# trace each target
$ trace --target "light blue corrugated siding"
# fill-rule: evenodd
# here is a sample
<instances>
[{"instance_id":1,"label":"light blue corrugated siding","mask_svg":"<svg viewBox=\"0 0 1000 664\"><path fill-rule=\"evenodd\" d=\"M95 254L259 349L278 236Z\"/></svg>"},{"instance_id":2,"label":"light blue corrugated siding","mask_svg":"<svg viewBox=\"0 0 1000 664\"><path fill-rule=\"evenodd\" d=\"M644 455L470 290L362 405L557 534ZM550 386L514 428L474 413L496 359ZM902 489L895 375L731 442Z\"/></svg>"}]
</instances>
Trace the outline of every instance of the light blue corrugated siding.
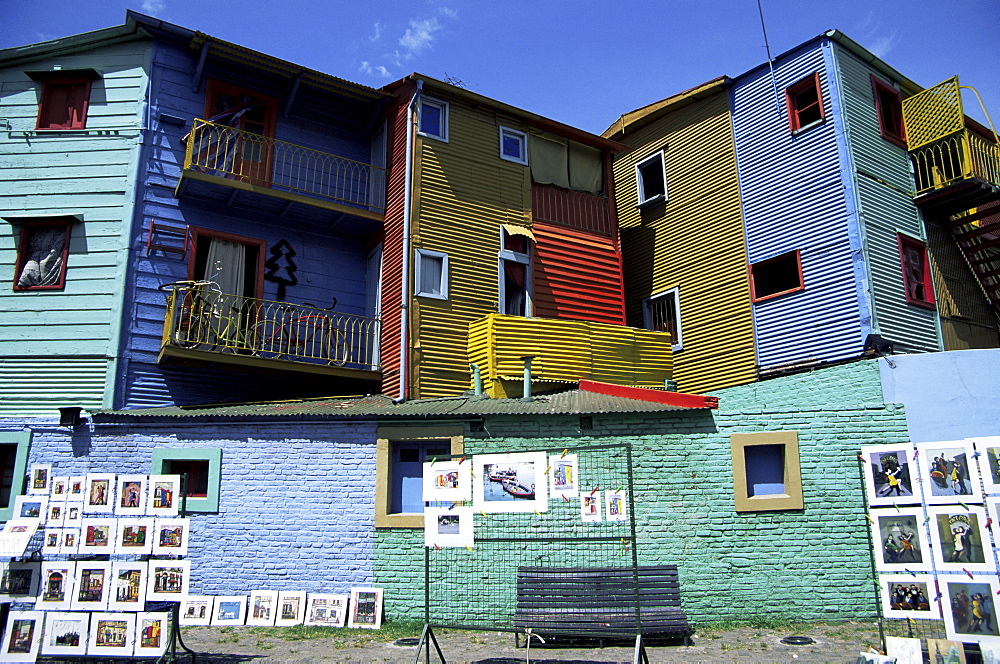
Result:
<instances>
[{"instance_id":1,"label":"light blue corrugated siding","mask_svg":"<svg viewBox=\"0 0 1000 664\"><path fill-rule=\"evenodd\" d=\"M58 419L58 408L64 406L78 406L87 409L101 408L108 360L100 358L51 357L20 358L0 357L0 417L42 417Z\"/></svg>"},{"instance_id":2,"label":"light blue corrugated siding","mask_svg":"<svg viewBox=\"0 0 1000 664\"><path fill-rule=\"evenodd\" d=\"M777 108L769 70L761 69L736 82L733 89L733 119L749 258L751 264L798 248L802 257L805 290L754 304L754 318L758 364L764 366L812 359L835 360L861 353L860 314L854 287L853 267L848 234L848 217L838 160L836 133L842 121L831 101L829 77L820 45L815 43L811 47L791 54L775 66L780 108ZM784 89L815 72L819 72L826 116L825 122L796 136L791 136L784 101Z\"/></svg>"}]
</instances>

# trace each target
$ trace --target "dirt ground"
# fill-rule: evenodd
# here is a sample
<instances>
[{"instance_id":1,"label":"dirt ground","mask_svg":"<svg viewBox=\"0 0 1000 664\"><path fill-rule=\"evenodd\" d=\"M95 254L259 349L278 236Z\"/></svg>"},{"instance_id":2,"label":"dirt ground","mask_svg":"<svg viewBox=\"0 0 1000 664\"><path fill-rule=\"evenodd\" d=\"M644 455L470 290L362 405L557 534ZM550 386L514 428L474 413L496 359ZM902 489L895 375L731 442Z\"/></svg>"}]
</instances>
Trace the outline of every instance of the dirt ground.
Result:
<instances>
[{"instance_id":1,"label":"dirt ground","mask_svg":"<svg viewBox=\"0 0 1000 664\"><path fill-rule=\"evenodd\" d=\"M198 662L366 663L371 662L415 662L417 646L396 644L399 638L419 636L419 627L382 632L362 630L310 628L306 629L245 627L188 627L183 630L184 643L198 654ZM880 642L876 624L848 623L798 625L780 630L746 627L723 629L701 628L693 639L693 645L653 645L646 648L650 662L673 662L689 664L752 664L807 663L854 664L860 652ZM607 664L632 661L633 647L627 643L600 647L595 643L549 643L543 646L533 642L529 653L523 645L515 650L514 635L509 633L435 630L436 637L447 662L467 662L479 664L512 664L529 660L536 664L555 662L577 662L583 664ZM807 645L782 644L782 639L790 635L810 637L814 642ZM432 649L430 662L441 661ZM422 652L420 662L426 661Z\"/></svg>"}]
</instances>

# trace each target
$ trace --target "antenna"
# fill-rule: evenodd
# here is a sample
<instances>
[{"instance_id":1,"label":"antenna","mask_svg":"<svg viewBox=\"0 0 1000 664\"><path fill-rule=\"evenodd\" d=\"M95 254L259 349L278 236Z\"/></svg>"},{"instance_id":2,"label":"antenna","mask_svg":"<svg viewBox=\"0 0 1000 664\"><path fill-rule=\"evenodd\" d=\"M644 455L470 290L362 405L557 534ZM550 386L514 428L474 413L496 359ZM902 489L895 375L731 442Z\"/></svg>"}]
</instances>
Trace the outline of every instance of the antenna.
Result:
<instances>
[{"instance_id":1,"label":"antenna","mask_svg":"<svg viewBox=\"0 0 1000 664\"><path fill-rule=\"evenodd\" d=\"M771 75L772 86L775 98L776 109L780 116L781 110L772 56L769 45L764 17L762 7L761 0L757 0L757 3L768 60L768 63Z\"/></svg>"}]
</instances>

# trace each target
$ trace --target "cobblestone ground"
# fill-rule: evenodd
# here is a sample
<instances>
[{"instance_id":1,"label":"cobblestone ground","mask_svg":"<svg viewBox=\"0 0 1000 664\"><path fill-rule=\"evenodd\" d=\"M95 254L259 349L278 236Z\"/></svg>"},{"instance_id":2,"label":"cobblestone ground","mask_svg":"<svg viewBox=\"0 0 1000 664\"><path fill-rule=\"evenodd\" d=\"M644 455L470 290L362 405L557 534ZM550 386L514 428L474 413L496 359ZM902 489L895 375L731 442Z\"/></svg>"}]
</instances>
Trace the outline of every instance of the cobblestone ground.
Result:
<instances>
[{"instance_id":1,"label":"cobblestone ground","mask_svg":"<svg viewBox=\"0 0 1000 664\"><path fill-rule=\"evenodd\" d=\"M743 628L721 630L701 629L691 645L653 645L646 648L650 661L692 664L750 664L807 663L854 664L860 652L879 643L878 627L874 624L841 623L801 625L784 630ZM195 627L185 629L183 635L186 645L197 652L199 662L278 662L285 663L328 662L333 663L414 662L418 649L411 645L398 645L386 634L356 630L330 630L320 636L286 633L274 628L233 627L227 628ZM531 663L574 662L585 664L607 664L632 661L633 648L625 644L606 645L551 642L545 646L533 644L528 652L523 645L515 650L513 634L505 633L440 630L437 639L447 661L483 664L512 664L530 659ZM784 644L781 639L791 635L810 637L814 642L805 646ZM432 650L431 662L441 661Z\"/></svg>"}]
</instances>

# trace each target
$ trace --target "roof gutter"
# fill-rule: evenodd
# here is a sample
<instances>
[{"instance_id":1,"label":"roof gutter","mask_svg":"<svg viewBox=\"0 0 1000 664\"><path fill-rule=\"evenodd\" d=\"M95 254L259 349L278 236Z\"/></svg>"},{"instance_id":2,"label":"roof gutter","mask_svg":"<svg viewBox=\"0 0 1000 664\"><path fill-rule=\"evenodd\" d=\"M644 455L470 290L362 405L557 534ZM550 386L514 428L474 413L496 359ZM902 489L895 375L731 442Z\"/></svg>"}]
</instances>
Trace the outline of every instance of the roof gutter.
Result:
<instances>
[{"instance_id":1,"label":"roof gutter","mask_svg":"<svg viewBox=\"0 0 1000 664\"><path fill-rule=\"evenodd\" d=\"M407 108L405 165L404 171L402 266L399 365L399 382L398 401L404 401L408 395L408 324L411 287L410 270L412 195L412 181L415 133L415 109L423 88L423 80L417 79L415 90Z\"/></svg>"},{"instance_id":2,"label":"roof gutter","mask_svg":"<svg viewBox=\"0 0 1000 664\"><path fill-rule=\"evenodd\" d=\"M924 88L902 74L839 30L834 29L826 32L825 36L842 46L853 54L861 59L872 67L893 80L898 81L905 95L912 95L923 90Z\"/></svg>"}]
</instances>

